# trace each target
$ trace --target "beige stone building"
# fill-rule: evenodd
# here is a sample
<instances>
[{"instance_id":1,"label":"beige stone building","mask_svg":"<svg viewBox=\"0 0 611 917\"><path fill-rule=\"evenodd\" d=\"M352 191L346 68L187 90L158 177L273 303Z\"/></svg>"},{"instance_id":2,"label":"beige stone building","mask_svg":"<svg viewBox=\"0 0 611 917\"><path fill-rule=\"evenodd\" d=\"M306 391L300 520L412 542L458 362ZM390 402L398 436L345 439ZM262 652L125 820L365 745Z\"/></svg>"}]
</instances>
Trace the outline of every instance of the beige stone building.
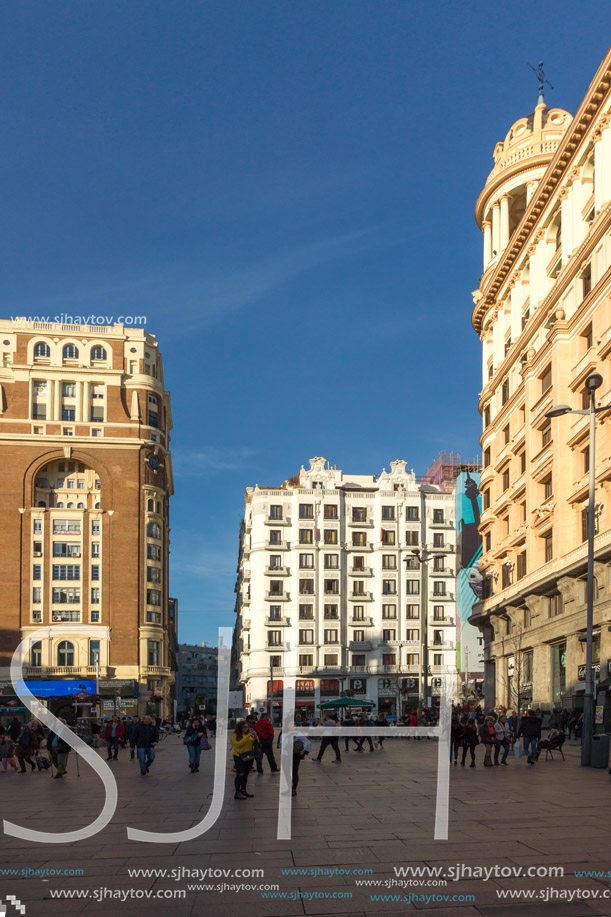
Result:
<instances>
[{"instance_id":1,"label":"beige stone building","mask_svg":"<svg viewBox=\"0 0 611 917\"><path fill-rule=\"evenodd\" d=\"M585 678L585 585L587 544L588 418L569 414L551 421L544 415L555 404L584 407L585 380L592 371L601 372L604 382L597 394L600 404L611 404L611 51L599 68L575 116L547 106L541 96L533 113L517 120L494 151L494 166L476 203L476 218L484 236L484 271L474 297L473 325L483 344L483 380L481 396L483 469L481 479L483 553L481 563L483 597L471 619L485 636L486 702L517 706L517 700L546 708L580 705ZM596 536L595 661L600 664L599 677L604 686L611 662L611 427L599 423L596 459L597 532Z\"/></svg>"},{"instance_id":2,"label":"beige stone building","mask_svg":"<svg viewBox=\"0 0 611 917\"><path fill-rule=\"evenodd\" d=\"M2 559L2 589L0 593L0 707L16 703L8 677L11 657L19 642L44 627L45 636L31 641L23 670L34 694L46 698L44 682L57 684L47 701L52 709L71 708L74 682L90 684L95 678L97 656L102 713L112 713L115 704L127 713L141 712L151 703L164 712L170 712L174 675L172 663L176 621L168 602L168 514L173 485L169 440L171 421L169 393L164 388L161 357L156 339L147 332L118 325L108 326L0 321L0 555ZM94 626L88 636L77 633L81 625ZM77 714L87 716L86 705ZM110 644L103 636L110 630Z\"/></svg>"}]
</instances>

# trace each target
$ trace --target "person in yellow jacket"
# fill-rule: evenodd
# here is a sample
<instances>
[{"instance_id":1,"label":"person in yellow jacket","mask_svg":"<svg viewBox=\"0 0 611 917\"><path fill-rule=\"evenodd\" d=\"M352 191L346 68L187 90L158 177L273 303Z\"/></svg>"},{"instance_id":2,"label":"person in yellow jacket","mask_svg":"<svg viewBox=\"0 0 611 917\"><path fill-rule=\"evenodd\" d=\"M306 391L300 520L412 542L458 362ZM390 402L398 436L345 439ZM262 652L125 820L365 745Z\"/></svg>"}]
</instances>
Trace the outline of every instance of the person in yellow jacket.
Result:
<instances>
[{"instance_id":1,"label":"person in yellow jacket","mask_svg":"<svg viewBox=\"0 0 611 917\"><path fill-rule=\"evenodd\" d=\"M254 761L254 748L256 736L247 722L243 721L238 723L231 737L231 743L236 764L235 789L234 799L240 799L253 798L254 794L247 793L247 780Z\"/></svg>"}]
</instances>

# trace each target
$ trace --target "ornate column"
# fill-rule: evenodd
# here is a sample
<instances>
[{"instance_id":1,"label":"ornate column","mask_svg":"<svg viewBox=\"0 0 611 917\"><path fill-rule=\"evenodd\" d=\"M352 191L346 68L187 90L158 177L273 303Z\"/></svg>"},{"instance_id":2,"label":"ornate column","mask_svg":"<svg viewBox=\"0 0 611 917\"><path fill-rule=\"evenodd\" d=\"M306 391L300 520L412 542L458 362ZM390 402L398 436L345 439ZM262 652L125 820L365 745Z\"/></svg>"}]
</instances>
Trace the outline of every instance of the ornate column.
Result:
<instances>
[{"instance_id":1,"label":"ornate column","mask_svg":"<svg viewBox=\"0 0 611 917\"><path fill-rule=\"evenodd\" d=\"M492 257L498 256L500 249L500 205L497 201L492 208L492 243L493 253Z\"/></svg>"},{"instance_id":2,"label":"ornate column","mask_svg":"<svg viewBox=\"0 0 611 917\"><path fill-rule=\"evenodd\" d=\"M486 220L482 224L484 239L484 250L483 265L485 271L492 258L492 225L490 221Z\"/></svg>"},{"instance_id":3,"label":"ornate column","mask_svg":"<svg viewBox=\"0 0 611 917\"><path fill-rule=\"evenodd\" d=\"M532 180L527 183L526 188L526 204L529 204L535 192L538 185L538 180Z\"/></svg>"},{"instance_id":4,"label":"ornate column","mask_svg":"<svg viewBox=\"0 0 611 917\"><path fill-rule=\"evenodd\" d=\"M503 251L507 246L509 239L509 196L505 193L500 200L500 247L499 251Z\"/></svg>"},{"instance_id":5,"label":"ornate column","mask_svg":"<svg viewBox=\"0 0 611 917\"><path fill-rule=\"evenodd\" d=\"M77 422L81 422L85 420L83 416L83 381L76 381L76 394L75 413L75 417Z\"/></svg>"},{"instance_id":6,"label":"ornate column","mask_svg":"<svg viewBox=\"0 0 611 917\"><path fill-rule=\"evenodd\" d=\"M561 236L562 254L562 266L566 263L573 249L573 231L572 210L570 196L570 190L567 185L558 192L557 198L561 203L561 222L562 232Z\"/></svg>"},{"instance_id":7,"label":"ornate column","mask_svg":"<svg viewBox=\"0 0 611 917\"><path fill-rule=\"evenodd\" d=\"M50 392L49 397L53 396L53 406L52 410L53 414L53 419L57 421L62 421L61 406L61 398L62 384L60 380L55 380L49 383Z\"/></svg>"}]
</instances>

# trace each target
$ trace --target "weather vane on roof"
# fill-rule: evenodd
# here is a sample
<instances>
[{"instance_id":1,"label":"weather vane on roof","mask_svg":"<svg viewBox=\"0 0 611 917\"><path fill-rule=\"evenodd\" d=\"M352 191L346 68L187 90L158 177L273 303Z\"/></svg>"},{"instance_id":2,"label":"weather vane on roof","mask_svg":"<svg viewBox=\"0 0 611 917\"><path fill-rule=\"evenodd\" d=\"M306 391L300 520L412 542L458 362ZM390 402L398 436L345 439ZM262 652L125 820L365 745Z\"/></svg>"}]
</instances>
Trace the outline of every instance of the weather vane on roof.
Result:
<instances>
[{"instance_id":1,"label":"weather vane on roof","mask_svg":"<svg viewBox=\"0 0 611 917\"><path fill-rule=\"evenodd\" d=\"M545 84L549 85L552 90L555 88L547 78L544 69L544 62L541 60L536 68L530 63L528 64L536 75L539 82L539 91L538 104L544 103L544 92Z\"/></svg>"}]
</instances>

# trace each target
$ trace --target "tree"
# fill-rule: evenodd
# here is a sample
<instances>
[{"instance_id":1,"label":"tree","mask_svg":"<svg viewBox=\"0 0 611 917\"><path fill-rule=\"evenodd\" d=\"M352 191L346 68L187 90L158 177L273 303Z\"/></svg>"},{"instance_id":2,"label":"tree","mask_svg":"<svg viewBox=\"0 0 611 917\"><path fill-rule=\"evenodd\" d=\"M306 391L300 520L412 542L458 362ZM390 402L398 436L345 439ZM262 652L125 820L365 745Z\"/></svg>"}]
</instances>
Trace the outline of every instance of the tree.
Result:
<instances>
[{"instance_id":1,"label":"tree","mask_svg":"<svg viewBox=\"0 0 611 917\"><path fill-rule=\"evenodd\" d=\"M510 654L507 658L507 672L501 674L501 680L504 684L509 707L517 712L517 716L521 717L527 685L532 684L532 653L524 648L524 633L522 625L514 621L508 614L507 618L510 622L511 630L510 634L503 638L503 652L505 656L508 646Z\"/></svg>"}]
</instances>

